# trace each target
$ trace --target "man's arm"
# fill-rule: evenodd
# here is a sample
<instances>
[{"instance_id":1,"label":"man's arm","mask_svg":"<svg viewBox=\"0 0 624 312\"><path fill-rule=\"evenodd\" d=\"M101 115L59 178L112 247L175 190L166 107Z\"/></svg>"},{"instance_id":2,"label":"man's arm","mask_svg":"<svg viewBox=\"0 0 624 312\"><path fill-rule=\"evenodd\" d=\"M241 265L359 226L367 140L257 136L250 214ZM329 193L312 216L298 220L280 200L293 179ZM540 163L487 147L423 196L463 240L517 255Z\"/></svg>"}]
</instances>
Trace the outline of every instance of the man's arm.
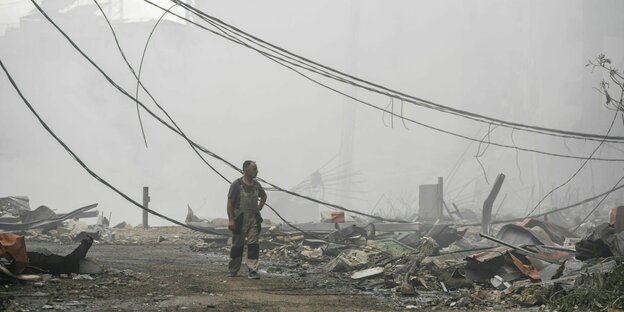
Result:
<instances>
[{"instance_id":1,"label":"man's arm","mask_svg":"<svg viewBox=\"0 0 624 312\"><path fill-rule=\"evenodd\" d=\"M236 185L236 183L232 183L228 191L227 209L228 219L229 220L228 225L228 229L232 230L233 231L235 227L234 218L234 199L238 195Z\"/></svg>"},{"instance_id":2,"label":"man's arm","mask_svg":"<svg viewBox=\"0 0 624 312\"><path fill-rule=\"evenodd\" d=\"M233 215L234 206L233 204L233 200L230 198L228 198L227 205L227 211L229 223L228 224L228 229L233 230L234 230L235 226Z\"/></svg>"},{"instance_id":3,"label":"man's arm","mask_svg":"<svg viewBox=\"0 0 624 312\"><path fill-rule=\"evenodd\" d=\"M263 190L261 186L260 185L260 189L261 191L259 192L260 198L259 206L259 210L262 210L264 205L265 205L267 199L267 195L265 191Z\"/></svg>"}]
</instances>

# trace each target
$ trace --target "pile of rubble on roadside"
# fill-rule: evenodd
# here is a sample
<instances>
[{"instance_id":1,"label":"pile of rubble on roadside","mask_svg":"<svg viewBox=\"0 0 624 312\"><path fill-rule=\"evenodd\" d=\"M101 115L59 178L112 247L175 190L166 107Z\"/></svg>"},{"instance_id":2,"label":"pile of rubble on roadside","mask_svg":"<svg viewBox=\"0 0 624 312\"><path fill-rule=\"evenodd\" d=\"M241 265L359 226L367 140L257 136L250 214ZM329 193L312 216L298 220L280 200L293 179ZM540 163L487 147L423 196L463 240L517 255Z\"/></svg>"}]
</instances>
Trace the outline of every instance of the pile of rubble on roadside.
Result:
<instances>
[{"instance_id":1,"label":"pile of rubble on roadside","mask_svg":"<svg viewBox=\"0 0 624 312\"><path fill-rule=\"evenodd\" d=\"M125 245L159 243L164 244L193 244L202 242L206 235L199 232L174 226L167 227L145 228L141 225L133 226L125 222L121 222L111 227L108 217L92 209L98 206L94 204L80 208L68 213L58 214L46 206L40 206L34 210L30 209L29 198L25 196L0 197L0 232L4 232L20 234L30 241L47 242L66 244L79 242L88 237L94 240L94 244L120 244ZM80 219L95 218L95 224L88 224ZM222 226L218 222L212 226Z\"/></svg>"},{"instance_id":2,"label":"pile of rubble on roadside","mask_svg":"<svg viewBox=\"0 0 624 312\"><path fill-rule=\"evenodd\" d=\"M98 264L85 256L93 244L166 244L195 245L203 241L204 234L191 230L178 227L164 227L152 228L134 227L123 222L110 228L108 219L96 211L91 211L97 204L86 206L65 214L58 214L46 206L41 206L34 210L30 209L28 197L22 196L0 197L0 280L14 280L39 281L48 274L96 274L103 271ZM26 241L47 242L58 244L80 244L74 251L66 255L56 255L45 249L26 249ZM97 218L95 224L88 225L79 218Z\"/></svg>"},{"instance_id":3,"label":"pile of rubble on roadside","mask_svg":"<svg viewBox=\"0 0 624 312\"><path fill-rule=\"evenodd\" d=\"M562 311L603 309L611 307L613 312L624 307L624 234L621 214L623 209L614 209L610 223L601 224L592 229L582 238L564 228L552 223L535 219L527 219L516 224L506 224L498 229L496 236L458 229L449 224L422 225L420 230L389 232L375 232L380 224L361 226L346 223L329 225L338 228L330 233L285 231L274 225L267 229L260 243L268 264L267 272L293 275L297 282L305 283L306 276L322 274L328 279L314 279L314 287L322 287L334 279L352 286L354 290L395 298L403 303L403 307L421 308L435 306L450 308L485 307L504 308L542 306ZM315 226L318 231L328 225L310 224L308 229ZM224 242L221 248L228 249Z\"/></svg>"},{"instance_id":4,"label":"pile of rubble on roadside","mask_svg":"<svg viewBox=\"0 0 624 312\"><path fill-rule=\"evenodd\" d=\"M19 233L23 233L35 240L60 242L79 241L88 236L100 239L100 234L105 235L105 230L108 226L108 221L104 216L99 214L97 210L91 210L98 206L97 203L76 209L68 213L58 214L55 211L44 205L40 206L34 210L30 210L30 202L28 197L22 196L13 196L9 197L0 198L0 231L4 232ZM88 226L83 222L79 220L82 218L93 218L98 216L98 221L96 225L92 226Z\"/></svg>"},{"instance_id":5,"label":"pile of rubble on roadside","mask_svg":"<svg viewBox=\"0 0 624 312\"><path fill-rule=\"evenodd\" d=\"M260 244L267 273L293 276L291 281L312 289L340 284L354 291L395 299L401 308L484 308L545 307L558 311L599 310L622 311L624 305L624 207L613 208L609 222L585 228L586 234L582 237L555 223L536 219L526 219L514 224L509 223L492 230L493 235L473 226L440 222L381 223L313 223L290 225L263 224ZM132 227L124 222L112 227L104 216L98 213L96 225L87 225L75 218L96 205L84 207L68 214L59 215L40 207L31 213L26 197L0 198L0 229L9 232L0 235L0 277L39 282L48 275L73 274L74 278L103 271L100 267L85 257L92 244L182 244L197 252L229 252L229 238L226 219L207 220L196 217L190 209L186 223L197 229L205 229L211 235L179 227L144 228L140 226ZM55 255L43 250L26 250L24 240L61 243L81 241L81 245L68 255Z\"/></svg>"}]
</instances>

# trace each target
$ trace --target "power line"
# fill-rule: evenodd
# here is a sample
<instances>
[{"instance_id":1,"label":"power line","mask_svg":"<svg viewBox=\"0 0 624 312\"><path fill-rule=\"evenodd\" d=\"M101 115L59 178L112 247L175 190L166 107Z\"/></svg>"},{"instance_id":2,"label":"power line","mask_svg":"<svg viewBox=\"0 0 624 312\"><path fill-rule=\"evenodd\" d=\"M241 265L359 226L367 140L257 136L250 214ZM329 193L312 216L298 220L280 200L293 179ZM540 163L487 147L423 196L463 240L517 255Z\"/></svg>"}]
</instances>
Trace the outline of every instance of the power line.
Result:
<instances>
[{"instance_id":1,"label":"power line","mask_svg":"<svg viewBox=\"0 0 624 312\"><path fill-rule=\"evenodd\" d=\"M350 75L327 66L313 61L280 47L274 45L239 29L192 6L178 0L170 0L216 27L213 23L217 23L249 41L266 49L283 56L319 70L315 73L374 92L397 98L413 104L437 110L442 112L454 114L459 116L477 121L494 124L514 129L550 135L567 137L571 138L587 140L602 140L603 136L601 135L541 127L506 121L446 106L403 93ZM613 142L624 143L624 137L606 137L606 141L615 140ZM144 0L150 4L162 8L148 0ZM298 65L290 62L293 66L302 67ZM348 79L340 78L336 75L340 75ZM249 47L260 52L255 48L248 46Z\"/></svg>"},{"instance_id":2,"label":"power line","mask_svg":"<svg viewBox=\"0 0 624 312\"><path fill-rule=\"evenodd\" d=\"M177 4L175 4L170 7L162 14L153 27L146 41L142 55L137 76L136 77L137 81L135 95L138 100L139 97L139 91L140 83L139 83L142 71L145 55L150 41L154 32L161 21L166 14L170 12ZM147 148L147 143L141 119L139 107L138 102L136 106L138 118L141 125L141 129L145 143ZM103 11L99 5L96 0L93 0L98 6L102 12L110 26L110 24ZM113 29L111 25L111 31L115 37ZM120 51L122 50L117 42Z\"/></svg>"},{"instance_id":3,"label":"power line","mask_svg":"<svg viewBox=\"0 0 624 312\"><path fill-rule=\"evenodd\" d=\"M33 2L38 9L54 26L72 45L75 49L93 65L107 80L110 83L122 93L140 104L142 108L146 110L149 114L171 130L182 136L191 144L203 152L224 162L236 170L240 172L240 170L224 159L204 148L198 144L192 141L182 133L179 132L170 125L157 116L137 99L132 97L131 95L118 85L98 66L85 54L77 46L43 11L40 7ZM391 220L354 211L340 206L327 203L291 192L278 188L293 195L303 198L341 210L352 212L354 213L372 217L378 219L388 221L401 222L401 220ZM277 188L276 186L264 181L267 183Z\"/></svg>"},{"instance_id":4,"label":"power line","mask_svg":"<svg viewBox=\"0 0 624 312\"><path fill-rule=\"evenodd\" d=\"M591 153L589 157L585 158L582 158L584 161L583 165L579 169L570 179L562 184L563 185L564 185L568 182L575 176L578 174L578 173L593 156L596 151L603 143L607 141L608 137L609 139L613 138L609 136L610 131L613 124L613 121L611 125L607 134L601 137L600 143L596 149ZM273 57L271 57L260 51L257 51L271 59L273 59ZM204 12L202 12L193 8L194 10L191 11L196 14L197 14L195 11L202 13ZM545 198L551 193L560 187L556 188L544 197ZM595 141L599 136L597 135L593 135ZM181 4L179 1L173 0L172 1L176 3ZM519 149L515 146L515 142L513 142L516 150L516 153ZM304 75L293 69L293 70L297 72L305 77L305 75ZM394 115L392 111L391 113L390 111L391 117ZM515 130L519 128L516 128L512 127L513 130ZM209 17L205 14L201 14L203 15L207 17ZM289 67L288 66L284 64L281 65ZM538 203L536 207L540 206L539 205L539 203ZM568 132L568 134L573 134L570 132ZM391 104L392 102L392 96L391 98ZM245 44L244 44L242 45L249 46ZM502 124L497 124L497 126L500 125ZM310 80L314 80L312 79L311 79L308 77ZM544 128L540 128L543 130L544 130ZM543 198L541 202L540 200L540 204L543 200ZM532 213L535 209L534 210L530 212ZM512 137L512 142L513 140L513 138ZM224 31L222 30L221 30L222 32ZM387 111L387 110L388 109L384 110ZM402 115L401 118L403 117ZM519 129L522 130L524 129ZM517 158L517 153L516 155Z\"/></svg>"},{"instance_id":5,"label":"power line","mask_svg":"<svg viewBox=\"0 0 624 312\"><path fill-rule=\"evenodd\" d=\"M624 186L624 185L618 187L618 184L624 180L624 174L615 184L610 192L604 194L604 196L598 203L587 215L572 231L576 231L591 215L595 210L599 208L602 203L608 196L610 194L616 189L618 189Z\"/></svg>"},{"instance_id":6,"label":"power line","mask_svg":"<svg viewBox=\"0 0 624 312\"><path fill-rule=\"evenodd\" d=\"M604 142L604 140L599 143L588 157L584 161L578 169L564 182L560 185L554 188L545 195L535 206L527 215L527 216L534 212L546 198L547 198L553 193L571 181L585 166L602 145ZM613 118L609 127L604 137L606 138L610 133L620 111L619 106L614 114Z\"/></svg>"},{"instance_id":7,"label":"power line","mask_svg":"<svg viewBox=\"0 0 624 312\"><path fill-rule=\"evenodd\" d=\"M116 45L124 61L134 76L137 80L137 84L139 84L158 108L163 112L175 127L176 132L183 137L184 137L194 151L206 165L210 167L217 174L227 181L230 182L227 178L220 173L202 157L181 129L167 112L155 99L151 94L144 86L132 66L131 66L118 42L116 34L105 13L96 0L94 1L100 10L108 25L115 40ZM98 68L102 74L103 72L99 67L78 48L75 44L47 15L33 0L30 0L35 4L38 9L63 35L79 52L89 60L89 62ZM123 93L131 98L139 105L139 101L138 98L134 98L126 91L113 82L111 78L105 75L108 81L113 83L119 90L123 90ZM143 104L143 108L147 109Z\"/></svg>"},{"instance_id":8,"label":"power line","mask_svg":"<svg viewBox=\"0 0 624 312\"><path fill-rule=\"evenodd\" d=\"M347 94L320 82L306 75L300 71L280 62L282 61L286 62L284 59L271 55L253 48L244 43L239 40L227 38L229 36L220 34L206 27L186 18L172 12L171 14L212 33L252 49L273 61L293 71L299 75L321 86L374 109L381 111L426 128L460 138L477 142L483 141L481 140L469 137L465 135L446 130L426 124L404 116L400 116L393 112ZM548 152L498 143L494 142L489 142L490 145L528 152L532 152L549 156L585 160L585 157ZM600 161L624 161L624 159L600 158L593 158L593 160ZM143 0L155 6L164 10L165 9L147 0Z\"/></svg>"},{"instance_id":9,"label":"power line","mask_svg":"<svg viewBox=\"0 0 624 312\"><path fill-rule=\"evenodd\" d=\"M115 40L116 45L120 53L126 64L137 80L137 90L136 95L137 111L139 106L138 97L138 89L140 85L146 93L147 93L157 106L169 119L175 126L178 131L186 138L181 129L163 107L157 103L155 99L143 85L140 80L140 76L141 70L139 70L139 74L137 75L127 59L117 39L115 31L105 13L97 1L98 0L93 0L100 10L108 25ZM223 179L228 183L233 183L207 162L199 153L194 145L187 139L188 142L193 150L205 164L209 167ZM299 228L291 224L286 220L268 204L264 204L271 209L280 219L293 228L305 234L319 238L313 234L305 232ZM151 37L158 23L153 28L146 43L141 60L141 69L142 67L143 61L148 44ZM159 22L175 5L171 7L160 17Z\"/></svg>"},{"instance_id":10,"label":"power line","mask_svg":"<svg viewBox=\"0 0 624 312\"><path fill-rule=\"evenodd\" d=\"M136 206L148 212L149 213L164 219L175 224L194 230L216 235L224 235L224 234L208 230L199 229L188 225L168 217L148 208L137 202L111 184L88 167L68 146L56 135L39 115L30 103L24 96L21 91L4 65L0 58L0 65L5 73L11 84L25 104L26 104L29 109L35 116L39 122L50 135L67 151L74 160L94 178L111 189L122 197Z\"/></svg>"},{"instance_id":11,"label":"power line","mask_svg":"<svg viewBox=\"0 0 624 312\"><path fill-rule=\"evenodd\" d=\"M138 103L151 116L172 131L181 136L190 144L194 147L210 156L223 162L240 173L242 172L240 169L221 157L188 138L183 132L170 125L154 113L140 101L132 96L124 89L112 80L92 59L87 56L65 32L56 24L34 0L31 1L37 9L62 35L82 56L104 76L106 80L120 92L127 97ZM401 220L397 220L380 217L350 209L337 205L322 201L290 191L284 189L263 179L258 178L258 180L267 184L283 192L321 204L326 206L379 220L393 222L404 223L407 221ZM223 176L216 169L212 169L224 179L228 180ZM156 105L166 114L163 108L158 105L156 101L152 98ZM149 94L149 93L141 83L142 88ZM209 167L214 168L205 161L204 161Z\"/></svg>"}]
</instances>

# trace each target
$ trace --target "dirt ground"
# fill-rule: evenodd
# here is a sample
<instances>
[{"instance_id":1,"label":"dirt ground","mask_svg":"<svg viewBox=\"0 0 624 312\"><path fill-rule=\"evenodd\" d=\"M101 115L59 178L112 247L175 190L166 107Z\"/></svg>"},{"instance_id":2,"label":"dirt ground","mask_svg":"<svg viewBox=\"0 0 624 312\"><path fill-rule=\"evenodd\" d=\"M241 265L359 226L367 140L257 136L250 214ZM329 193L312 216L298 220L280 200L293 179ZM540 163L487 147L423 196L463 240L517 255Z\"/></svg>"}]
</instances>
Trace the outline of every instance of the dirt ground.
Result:
<instances>
[{"instance_id":1,"label":"dirt ground","mask_svg":"<svg viewBox=\"0 0 624 312\"><path fill-rule=\"evenodd\" d=\"M41 282L24 282L8 281L0 286L0 309L11 311L31 311L52 310L75 311L171 311L176 310L205 311L389 311L413 309L426 307L431 300L440 300L439 296L423 294L410 298L400 298L391 292L379 294L358 290L348 278L307 270L301 270L299 262L261 262L261 280L250 280L245 275L233 278L227 276L226 271L228 256L225 248L219 248L209 251L193 251L190 246L201 235L173 227L136 230L118 234L127 239L124 243L94 243L87 256L95 260L104 270L102 274L84 275L44 275ZM56 254L64 255L72 251L79 243L66 244L51 242L31 241L27 240L27 249L44 247ZM433 306L427 309L442 310ZM487 310L498 310L495 306Z\"/></svg>"}]
</instances>

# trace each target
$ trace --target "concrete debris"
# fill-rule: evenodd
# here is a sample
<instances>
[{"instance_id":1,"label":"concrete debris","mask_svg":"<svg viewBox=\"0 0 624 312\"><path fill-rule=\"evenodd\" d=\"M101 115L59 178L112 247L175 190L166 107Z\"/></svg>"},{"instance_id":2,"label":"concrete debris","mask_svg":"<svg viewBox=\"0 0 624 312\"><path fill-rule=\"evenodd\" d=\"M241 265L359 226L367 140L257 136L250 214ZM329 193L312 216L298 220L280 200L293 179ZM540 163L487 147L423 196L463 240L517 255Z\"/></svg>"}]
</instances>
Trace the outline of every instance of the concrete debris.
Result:
<instances>
[{"instance_id":1,"label":"concrete debris","mask_svg":"<svg viewBox=\"0 0 624 312\"><path fill-rule=\"evenodd\" d=\"M321 259L323 256L323 250L320 248L311 249L310 247L306 246L305 247L306 249L302 251L301 252L300 254L305 257L311 260L312 259Z\"/></svg>"},{"instance_id":2,"label":"concrete debris","mask_svg":"<svg viewBox=\"0 0 624 312\"><path fill-rule=\"evenodd\" d=\"M355 272L351 275L351 279L352 279L356 280L365 278L372 277L382 274L384 272L384 268L382 267L373 267L375 268L371 268Z\"/></svg>"},{"instance_id":3,"label":"concrete debris","mask_svg":"<svg viewBox=\"0 0 624 312\"><path fill-rule=\"evenodd\" d=\"M622 228L624 208L620 207L612 211L611 221L591 228L583 238L552 222L528 218L515 224L497 225L491 222L485 227L492 235L481 233L480 228L448 224L439 217L435 222L389 223L367 223L361 219L356 223L308 223L299 225L306 233L295 231L287 225L263 224L260 241L262 274L288 276L293 286L302 289L338 287L346 292L360 292L397 301L396 307L455 309L500 309L524 307L551 306L559 311L623 309L624 301L620 299L624 288L624 232ZM186 245L193 252L209 255L227 255L231 242L228 237L207 234L175 227L133 227L123 221L112 228L101 214L95 226L76 220L66 220L51 228L41 226L25 231L24 236L0 234L0 256L6 254L10 260L0 263L0 276L6 278L37 281L36 288L43 289L63 279L84 283L95 282L101 274L127 279L143 281L151 277L127 269L121 270L102 269L99 264L85 256L93 244L165 246L180 244ZM72 243L78 238L82 244L65 257L42 251L25 250L24 239L41 242ZM220 219L210 220L196 216L189 206L186 223L196 227L201 226L214 232L227 231L227 223ZM0 213L30 211L24 198L0 198ZM44 207L38 213L54 218ZM592 302L585 294L594 295ZM617 290L608 293L605 289ZM82 307L79 302L73 307Z\"/></svg>"},{"instance_id":4,"label":"concrete debris","mask_svg":"<svg viewBox=\"0 0 624 312\"><path fill-rule=\"evenodd\" d=\"M578 278L598 271L607 272L616 268L616 262L598 263L573 258L578 252L578 246L599 240L603 253L597 251L597 256L620 255L614 253L618 236L613 225L608 228L600 227L587 239L581 239L575 234L558 225L543 220L525 219L516 224L503 225L492 239L481 240L474 228L461 229L444 223L423 224L405 231L382 231L384 223L370 223L375 227L358 224L333 224L333 232L324 224L306 224L305 228L322 236L313 238L281 228L281 233L264 236L266 240L274 241L280 244L265 251L265 258L283 260L288 259L300 264L291 268L270 269L271 271L299 276L307 276L311 273L353 280L353 288L382 296L394 295L399 300L418 298L424 302L419 307L443 306L457 308L472 308L480 306L516 307L537 306L550 304L549 298L558 291L574 289ZM577 250L570 243L578 239Z\"/></svg>"},{"instance_id":5,"label":"concrete debris","mask_svg":"<svg viewBox=\"0 0 624 312\"><path fill-rule=\"evenodd\" d=\"M503 278L497 275L493 276L490 281L493 287L497 289L502 290L507 289L511 287L511 284L503 279Z\"/></svg>"}]
</instances>

